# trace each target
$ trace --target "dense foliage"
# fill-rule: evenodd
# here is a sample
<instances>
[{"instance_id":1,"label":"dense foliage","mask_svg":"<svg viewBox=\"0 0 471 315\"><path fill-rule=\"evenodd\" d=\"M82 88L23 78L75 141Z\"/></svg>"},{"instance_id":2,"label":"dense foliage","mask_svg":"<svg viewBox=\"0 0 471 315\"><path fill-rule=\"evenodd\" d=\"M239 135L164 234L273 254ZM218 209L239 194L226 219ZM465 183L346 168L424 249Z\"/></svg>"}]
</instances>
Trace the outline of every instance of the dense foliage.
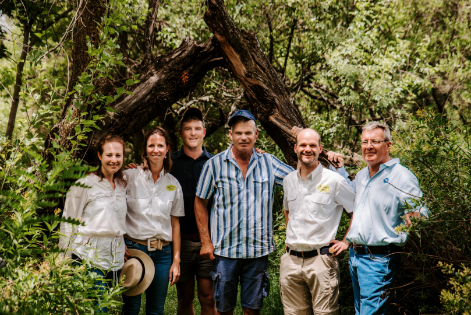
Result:
<instances>
[{"instance_id":1,"label":"dense foliage","mask_svg":"<svg viewBox=\"0 0 471 315\"><path fill-rule=\"evenodd\" d=\"M394 129L393 154L418 177L426 203L432 214L431 219L416 221L408 230L411 237L403 255L403 269L393 295L393 311L398 314L445 313L461 314L469 311L471 219L469 191L471 187L470 111L471 1L417 0L342 1L308 0L226 0L226 7L238 26L248 31L256 31L261 47L284 82L307 124L320 132L324 146L347 154L360 153L359 139L361 124L373 119L387 122ZM57 249L57 229L64 195L74 181L90 170L81 160L72 158L74 151L86 145L89 133L97 128L96 123L113 111L108 106L121 95L130 94L129 87L139 82L139 70L129 65L131 60L140 60L143 50L145 18L149 3L143 0L116 0L107 2L107 12L100 24L100 44L87 46L91 61L74 86L69 87L73 62L70 58L74 42L71 36L76 14L75 3L64 1L2 1L0 24L0 190L0 256L8 262L7 267L0 269L0 313L90 313L97 308L91 298L97 295L91 288L93 281L81 268L73 268ZM152 125L161 124L175 134L183 108L191 104L201 107L205 115L208 129L206 145L210 152L221 152L229 142L224 127L228 114L237 108L251 108L244 97L244 91L227 69L218 68L209 72L188 97L178 101L168 111L156 117ZM203 1L160 1L155 29L154 54L162 55L176 48L187 35L203 43L213 37L203 19L205 8ZM266 303L265 314L281 313L277 279L278 260L284 246L284 223L281 206L282 191L278 190L275 205L275 232L278 251L271 255L272 293ZM19 106L12 142L3 137L13 101L19 63L24 63L19 91ZM342 313L351 314L353 304L346 255L341 257L342 277L340 302ZM49 135L54 145L45 153L45 139L64 114L74 131L70 146L63 147L60 134ZM283 159L281 149L262 131L257 146ZM138 132L128 143L128 161L139 159ZM119 289L110 289L103 298L102 305L117 306ZM96 88L103 78L114 85L113 93L104 94ZM20 58L27 25L30 37L26 59ZM76 110L63 113L64 105L72 93ZM344 216L339 231L339 238L345 233L349 219ZM364 164L349 163L348 170L355 174ZM173 150L179 144L175 136Z\"/></svg>"}]
</instances>

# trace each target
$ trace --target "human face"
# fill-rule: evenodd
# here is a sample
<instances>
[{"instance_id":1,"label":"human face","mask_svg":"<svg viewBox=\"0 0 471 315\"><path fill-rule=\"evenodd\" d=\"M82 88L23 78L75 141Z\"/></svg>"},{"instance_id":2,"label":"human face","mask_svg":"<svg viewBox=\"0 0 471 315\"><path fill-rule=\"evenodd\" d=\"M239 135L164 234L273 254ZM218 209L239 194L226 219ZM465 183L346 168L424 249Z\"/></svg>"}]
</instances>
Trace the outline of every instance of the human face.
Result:
<instances>
[{"instance_id":1,"label":"human face","mask_svg":"<svg viewBox=\"0 0 471 315\"><path fill-rule=\"evenodd\" d=\"M373 145L371 141L372 140L380 141L384 140L384 130L380 128L375 128L377 129L363 131L361 139L362 142L368 142L364 146L362 143L362 155L369 167L376 167L388 161L389 159L389 151L391 143L390 141L381 142L377 144Z\"/></svg>"},{"instance_id":2,"label":"human face","mask_svg":"<svg viewBox=\"0 0 471 315\"><path fill-rule=\"evenodd\" d=\"M163 165L164 158L165 158L170 147L166 143L165 138L159 134L152 134L147 141L146 152L149 162L150 166L154 165L159 167Z\"/></svg>"},{"instance_id":3,"label":"human face","mask_svg":"<svg viewBox=\"0 0 471 315\"><path fill-rule=\"evenodd\" d=\"M242 153L247 153L252 152L255 142L258 137L258 131L255 124L254 120L250 120L245 122L239 122L232 126L232 128L229 132L229 135L236 150Z\"/></svg>"},{"instance_id":4,"label":"human face","mask_svg":"<svg viewBox=\"0 0 471 315\"><path fill-rule=\"evenodd\" d=\"M203 141L206 133L206 130L203 125L203 122L199 120L189 120L191 121L184 122L180 131L180 135L183 141L183 145L191 149L198 149L202 148Z\"/></svg>"},{"instance_id":5,"label":"human face","mask_svg":"<svg viewBox=\"0 0 471 315\"><path fill-rule=\"evenodd\" d=\"M124 154L124 150L123 145L119 142L106 142L103 146L103 154L98 153L98 157L101 162L101 167L102 173L106 176L110 176L117 172L121 167L123 163Z\"/></svg>"},{"instance_id":6,"label":"human face","mask_svg":"<svg viewBox=\"0 0 471 315\"><path fill-rule=\"evenodd\" d=\"M311 129L305 129L300 132L297 137L297 142L294 147L295 152L298 158L298 163L305 167L316 167L318 164L318 157L322 150L322 146L320 143L319 135L315 131Z\"/></svg>"}]
</instances>

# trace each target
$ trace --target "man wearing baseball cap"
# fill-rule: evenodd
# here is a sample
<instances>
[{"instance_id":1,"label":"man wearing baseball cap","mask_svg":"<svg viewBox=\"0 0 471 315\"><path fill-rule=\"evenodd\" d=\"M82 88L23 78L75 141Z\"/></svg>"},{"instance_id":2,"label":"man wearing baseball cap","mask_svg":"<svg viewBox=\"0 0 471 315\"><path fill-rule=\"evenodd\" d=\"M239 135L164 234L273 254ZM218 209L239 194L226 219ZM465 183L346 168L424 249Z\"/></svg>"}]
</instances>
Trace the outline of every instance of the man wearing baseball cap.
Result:
<instances>
[{"instance_id":1,"label":"man wearing baseball cap","mask_svg":"<svg viewBox=\"0 0 471 315\"><path fill-rule=\"evenodd\" d=\"M283 180L293 169L270 154L260 154L255 151L254 146L258 133L255 118L249 110L237 110L229 120L231 145L227 150L215 156L205 163L197 187L195 202L195 213L202 244L201 255L215 261L212 274L213 284L213 294L218 312L222 314L232 314L237 301L238 284L241 284L241 303L245 314L258 314L263 305L263 298L268 297L269 285L267 268L268 264L268 254L275 249L272 227L272 210L274 195L274 185L282 186ZM211 236L208 227L208 201L211 197L215 199L210 210L211 222Z\"/></svg>"}]
</instances>

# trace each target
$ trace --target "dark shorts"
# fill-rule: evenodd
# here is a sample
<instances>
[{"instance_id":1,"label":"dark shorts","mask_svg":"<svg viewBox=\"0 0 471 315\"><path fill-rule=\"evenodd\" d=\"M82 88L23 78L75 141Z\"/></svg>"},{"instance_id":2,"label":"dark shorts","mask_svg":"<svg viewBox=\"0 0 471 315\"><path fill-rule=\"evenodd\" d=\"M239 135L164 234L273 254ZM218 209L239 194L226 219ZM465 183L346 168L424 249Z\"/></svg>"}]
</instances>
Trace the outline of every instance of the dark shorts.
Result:
<instances>
[{"instance_id":1,"label":"dark shorts","mask_svg":"<svg viewBox=\"0 0 471 315\"><path fill-rule=\"evenodd\" d=\"M213 261L206 259L202 258L200 254L201 246L201 242L195 242L187 240L181 239L180 264L180 275L179 282L184 282L193 278L196 276L199 277L209 278L212 276L210 274L213 269Z\"/></svg>"},{"instance_id":2,"label":"dark shorts","mask_svg":"<svg viewBox=\"0 0 471 315\"><path fill-rule=\"evenodd\" d=\"M243 307L250 309L261 309L263 306L263 298L267 297L270 289L269 276L267 271L268 261L268 256L263 256L258 258L248 259L233 259L215 255L214 266L214 271L211 273L213 281L213 295L216 303L216 307L219 312L226 312L235 308L237 301L237 293L240 278L241 292L241 303Z\"/></svg>"}]
</instances>

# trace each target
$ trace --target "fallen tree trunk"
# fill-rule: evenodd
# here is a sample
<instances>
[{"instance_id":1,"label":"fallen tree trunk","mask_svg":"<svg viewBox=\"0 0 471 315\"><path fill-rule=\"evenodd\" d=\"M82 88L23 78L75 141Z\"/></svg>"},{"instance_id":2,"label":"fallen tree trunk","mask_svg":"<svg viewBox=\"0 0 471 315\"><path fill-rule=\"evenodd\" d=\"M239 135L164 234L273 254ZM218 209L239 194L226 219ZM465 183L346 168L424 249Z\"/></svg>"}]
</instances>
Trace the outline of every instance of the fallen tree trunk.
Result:
<instances>
[{"instance_id":1,"label":"fallen tree trunk","mask_svg":"<svg viewBox=\"0 0 471 315\"><path fill-rule=\"evenodd\" d=\"M208 0L204 19L220 46L223 55L230 70L244 89L246 99L249 103L254 114L271 138L276 142L283 152L288 163L295 166L297 161L293 148L295 140L290 131L293 126L306 127L302 116L299 110L293 103L289 93L279 74L278 74L261 48L260 44L254 32L249 32L239 29L229 15L222 0ZM328 164L326 156L323 152L319 158L324 165Z\"/></svg>"},{"instance_id":2,"label":"fallen tree trunk","mask_svg":"<svg viewBox=\"0 0 471 315\"><path fill-rule=\"evenodd\" d=\"M209 40L206 44L199 44L187 37L177 49L156 59L147 67L145 75L141 75L141 82L132 90L133 94L127 96L112 107L117 111L108 116L103 123L102 130L94 134L90 143L92 146L103 133L117 133L129 139L136 131L140 130L159 115L166 112L169 107L182 98L187 97L208 71L218 66L222 66L224 62L218 51ZM86 160L92 158L87 155Z\"/></svg>"}]
</instances>

